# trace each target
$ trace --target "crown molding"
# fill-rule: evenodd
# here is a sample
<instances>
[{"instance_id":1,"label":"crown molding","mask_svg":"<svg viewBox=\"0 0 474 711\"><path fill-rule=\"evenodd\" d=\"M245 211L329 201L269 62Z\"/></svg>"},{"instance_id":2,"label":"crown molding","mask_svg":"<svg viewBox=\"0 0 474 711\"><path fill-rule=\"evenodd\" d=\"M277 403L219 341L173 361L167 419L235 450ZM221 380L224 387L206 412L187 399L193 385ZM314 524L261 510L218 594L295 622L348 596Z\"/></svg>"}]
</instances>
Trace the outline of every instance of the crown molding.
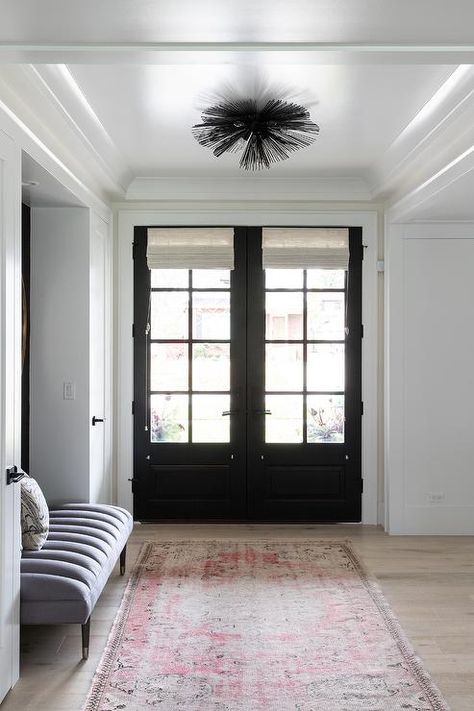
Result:
<instances>
[{"instance_id":1,"label":"crown molding","mask_svg":"<svg viewBox=\"0 0 474 711\"><path fill-rule=\"evenodd\" d=\"M46 146L95 194L107 203L112 199L122 199L125 193L124 185L130 181L130 175L118 156L111 142L107 144L105 135L98 141L98 127L91 127L92 119L86 120L83 111L79 110L77 96L74 102L71 89L55 72L57 68L38 68L28 65L4 67L0 65L0 92L3 103L18 121L29 128L34 135ZM55 77L55 82L51 81L51 76Z\"/></svg>"},{"instance_id":2,"label":"crown molding","mask_svg":"<svg viewBox=\"0 0 474 711\"><path fill-rule=\"evenodd\" d=\"M198 217L205 220L202 224L211 224L217 215L222 224L226 224L226 220L231 213L235 225L249 225L276 224L275 219L279 221L290 213L302 216L309 216L322 211L328 214L339 215L343 212L352 214L370 212L382 216L384 205L370 202L318 201L259 201L218 200L214 201L126 201L111 203L114 214L121 214L142 212L147 214L158 213L162 218L166 219L179 213L188 226Z\"/></svg>"},{"instance_id":3,"label":"crown molding","mask_svg":"<svg viewBox=\"0 0 474 711\"><path fill-rule=\"evenodd\" d=\"M474 142L470 147L460 154L449 163L388 208L387 213L390 222L403 222L417 220L417 210L431 200L435 200L443 191L459 182L460 187L462 179L474 171Z\"/></svg>"},{"instance_id":4,"label":"crown molding","mask_svg":"<svg viewBox=\"0 0 474 711\"><path fill-rule=\"evenodd\" d=\"M145 201L172 201L176 200L189 201L204 201L227 200L252 201L371 201L371 194L364 180L360 178L280 178L246 176L235 178L178 178L156 177L137 177L131 183L126 194L126 200Z\"/></svg>"},{"instance_id":5,"label":"crown molding","mask_svg":"<svg viewBox=\"0 0 474 711\"><path fill-rule=\"evenodd\" d=\"M74 78L69 68L63 65L41 65L35 66L29 65L28 69L44 88L47 95L56 105L65 119L84 143L87 148L110 179L119 189L123 193L133 177L125 160Z\"/></svg>"},{"instance_id":6,"label":"crown molding","mask_svg":"<svg viewBox=\"0 0 474 711\"><path fill-rule=\"evenodd\" d=\"M470 146L474 139L474 125L472 119L474 112L474 66L460 65L396 138L369 172L367 178L373 197L379 200L388 199L392 202L409 193L447 165Z\"/></svg>"},{"instance_id":7,"label":"crown molding","mask_svg":"<svg viewBox=\"0 0 474 711\"><path fill-rule=\"evenodd\" d=\"M95 190L91 188L90 184L83 182L78 175L74 173L66 163L57 155L0 99L0 137L5 136L26 153L84 205L94 210L105 222L109 222L111 217L111 211L109 203Z\"/></svg>"}]
</instances>

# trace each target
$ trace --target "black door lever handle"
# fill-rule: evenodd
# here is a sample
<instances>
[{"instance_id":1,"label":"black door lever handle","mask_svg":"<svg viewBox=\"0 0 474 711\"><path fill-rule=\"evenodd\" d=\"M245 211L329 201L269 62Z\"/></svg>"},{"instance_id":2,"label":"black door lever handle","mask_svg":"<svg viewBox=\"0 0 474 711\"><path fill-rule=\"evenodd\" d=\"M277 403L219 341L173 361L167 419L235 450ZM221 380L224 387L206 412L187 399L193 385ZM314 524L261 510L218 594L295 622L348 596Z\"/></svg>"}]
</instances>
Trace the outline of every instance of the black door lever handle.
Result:
<instances>
[{"instance_id":1,"label":"black door lever handle","mask_svg":"<svg viewBox=\"0 0 474 711\"><path fill-rule=\"evenodd\" d=\"M105 418L98 418L95 416L93 416L92 419L92 426L94 426L99 422L104 422L105 420Z\"/></svg>"}]
</instances>

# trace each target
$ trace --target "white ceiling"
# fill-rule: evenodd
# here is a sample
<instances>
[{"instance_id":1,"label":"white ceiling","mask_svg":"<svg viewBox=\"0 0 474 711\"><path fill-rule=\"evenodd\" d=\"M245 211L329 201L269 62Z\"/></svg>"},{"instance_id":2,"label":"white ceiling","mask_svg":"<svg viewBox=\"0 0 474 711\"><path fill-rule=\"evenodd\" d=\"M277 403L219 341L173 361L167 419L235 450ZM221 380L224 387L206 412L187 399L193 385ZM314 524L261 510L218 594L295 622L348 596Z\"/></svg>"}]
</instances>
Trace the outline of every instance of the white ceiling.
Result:
<instances>
[{"instance_id":1,"label":"white ceiling","mask_svg":"<svg viewBox=\"0 0 474 711\"><path fill-rule=\"evenodd\" d=\"M442 0L175 0L41 0L2 0L0 31L0 95L33 130L46 126L42 139L56 151L63 141L69 148L61 157L85 184L93 171L91 188L112 199L179 199L187 180L188 195L234 199L270 196L293 197L303 193L305 199L396 200L425 183L474 143L474 122L468 119L474 109L474 0ZM238 155L226 155L218 159L194 140L190 128L200 120L200 111L219 94L258 95L263 89L278 96L287 96L307 106L322 132L314 144L267 170L251 176L238 168ZM454 184L443 194L462 216L473 212L461 187L456 198ZM24 166L24 175L37 169L31 164ZM152 184L138 179L158 179Z\"/></svg>"},{"instance_id":2,"label":"white ceiling","mask_svg":"<svg viewBox=\"0 0 474 711\"><path fill-rule=\"evenodd\" d=\"M273 89L277 97L289 94L309 106L312 117L320 126L320 135L314 144L271 168L271 177L363 177L371 165L390 145L454 70L451 66L411 66L239 65L179 65L141 66L76 65L67 67L134 176L207 177L236 177L242 174L235 153L216 159L210 150L200 146L192 136L191 127L200 120L199 108L207 105L206 97L226 89L241 94L254 93L254 85Z\"/></svg>"},{"instance_id":3,"label":"white ceiling","mask_svg":"<svg viewBox=\"0 0 474 711\"><path fill-rule=\"evenodd\" d=\"M82 207L83 205L73 194L58 181L42 166L27 154L23 152L22 157L22 202L32 207Z\"/></svg>"},{"instance_id":4,"label":"white ceiling","mask_svg":"<svg viewBox=\"0 0 474 711\"><path fill-rule=\"evenodd\" d=\"M283 41L334 42L380 42L417 43L422 42L473 43L474 3L470 0L381 0L252 0L102 0L40 0L2 0L0 41L17 43L174 42L279 42Z\"/></svg>"}]
</instances>

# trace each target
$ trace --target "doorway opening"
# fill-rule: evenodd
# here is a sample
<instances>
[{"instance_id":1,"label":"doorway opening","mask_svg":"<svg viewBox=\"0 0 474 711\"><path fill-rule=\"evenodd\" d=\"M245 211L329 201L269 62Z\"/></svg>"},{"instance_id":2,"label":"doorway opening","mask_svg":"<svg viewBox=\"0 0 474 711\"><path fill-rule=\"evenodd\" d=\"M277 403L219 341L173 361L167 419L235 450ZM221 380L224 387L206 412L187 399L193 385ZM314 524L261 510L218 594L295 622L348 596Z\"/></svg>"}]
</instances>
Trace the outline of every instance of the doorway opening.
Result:
<instances>
[{"instance_id":1,"label":"doorway opening","mask_svg":"<svg viewBox=\"0 0 474 711\"><path fill-rule=\"evenodd\" d=\"M233 229L233 268L202 269L186 263L185 249L175 267L148 269L147 246L149 231L157 228L136 227L134 241L134 513L136 519L224 520L354 522L361 520L361 341L362 229L357 227L327 228L275 228L237 227ZM334 239L341 249L331 249Z\"/></svg>"}]
</instances>

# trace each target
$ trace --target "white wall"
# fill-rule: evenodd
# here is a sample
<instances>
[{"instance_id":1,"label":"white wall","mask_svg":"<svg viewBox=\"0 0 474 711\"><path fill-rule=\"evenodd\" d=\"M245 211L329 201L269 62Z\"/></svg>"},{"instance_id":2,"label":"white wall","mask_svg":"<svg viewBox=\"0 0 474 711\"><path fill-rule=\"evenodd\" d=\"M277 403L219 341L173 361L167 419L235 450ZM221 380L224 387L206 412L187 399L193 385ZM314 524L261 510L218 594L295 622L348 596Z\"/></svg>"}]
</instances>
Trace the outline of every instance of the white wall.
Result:
<instances>
[{"instance_id":1,"label":"white wall","mask_svg":"<svg viewBox=\"0 0 474 711\"><path fill-rule=\"evenodd\" d=\"M388 227L386 241L386 489L388 493L388 524L390 533L409 534L474 534L474 420L472 409L474 398L474 281L472 277L474 262L474 224L419 224L415 225L392 225Z\"/></svg>"},{"instance_id":2,"label":"white wall","mask_svg":"<svg viewBox=\"0 0 474 711\"><path fill-rule=\"evenodd\" d=\"M84 208L41 208L32 208L31 263L31 408L30 473L39 480L49 502L64 500L79 501L89 500L89 315L89 210ZM63 383L69 381L75 383L75 400L63 400Z\"/></svg>"},{"instance_id":3,"label":"white wall","mask_svg":"<svg viewBox=\"0 0 474 711\"><path fill-rule=\"evenodd\" d=\"M21 204L21 151L26 151L55 179L67 187L74 196L109 222L111 209L92 190L79 181L68 165L71 152L66 145L64 162L26 126L0 101L0 240L1 246L2 288L0 292L0 362L2 366L0 389L2 393L0 419L0 454L3 476L7 465L20 464L21 442L20 402L21 368L21 231L20 226ZM18 485L5 486L5 479L0 489L0 611L0 697L17 680L19 673L19 621L20 543L19 517L20 499ZM58 413L62 411L60 398L53 397L50 388L41 386L37 378L39 388L43 387L47 408L38 407L36 411L39 426L47 426L51 416L59 428L49 427L54 447L60 439L62 423ZM55 359L54 346L58 341L60 323L47 318L47 309L44 304L50 299L40 290L34 304L44 316L44 325L48 324L51 342L44 341L39 351ZM77 469L72 452L66 458L67 468L61 467L56 471L68 473L68 485L71 486ZM60 288L54 274L45 286L63 299L65 290ZM61 498L64 481L59 475L57 491L51 480L54 498ZM47 460L44 474L49 476L51 461L45 446L42 453ZM55 381L53 370L45 364L45 377L51 382ZM110 280L107 285L108 310L112 307ZM62 279L62 285L69 288L75 278ZM111 399L110 367L106 398ZM59 256L54 249L50 255L53 265ZM39 260L46 276L46 256ZM107 340L109 351L112 334L108 325ZM52 315L57 306L52 302ZM51 123L47 127L51 137ZM65 238L70 234L69 226ZM36 336L42 332L37 328Z\"/></svg>"}]
</instances>

